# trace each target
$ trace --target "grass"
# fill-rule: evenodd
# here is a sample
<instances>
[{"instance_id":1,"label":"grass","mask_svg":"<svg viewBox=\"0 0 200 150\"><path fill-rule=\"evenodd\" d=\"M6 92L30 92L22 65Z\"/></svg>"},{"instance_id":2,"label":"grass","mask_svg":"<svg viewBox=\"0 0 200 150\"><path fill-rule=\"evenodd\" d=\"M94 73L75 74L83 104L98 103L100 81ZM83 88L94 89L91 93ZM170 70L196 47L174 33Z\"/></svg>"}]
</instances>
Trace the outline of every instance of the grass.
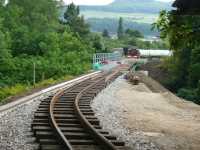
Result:
<instances>
[{"instance_id":1,"label":"grass","mask_svg":"<svg viewBox=\"0 0 200 150\"><path fill-rule=\"evenodd\" d=\"M17 84L13 86L2 88L0 88L0 105L7 103L10 97L11 97L24 94L34 89L44 88L45 87L56 84L57 83L64 81L67 81L72 79L75 77L71 76L67 75L68 76L65 76L57 80L50 78L52 79L48 79L40 82L34 85L35 86L31 85Z\"/></svg>"},{"instance_id":2,"label":"grass","mask_svg":"<svg viewBox=\"0 0 200 150\"><path fill-rule=\"evenodd\" d=\"M141 23L146 23L150 24L156 21L156 20L158 16L159 15L154 14L140 13L124 13L112 12L96 11L82 11L81 14L84 15L86 19L93 18L103 19L104 18L118 18L123 17L123 18L128 20L131 21Z\"/></svg>"}]
</instances>

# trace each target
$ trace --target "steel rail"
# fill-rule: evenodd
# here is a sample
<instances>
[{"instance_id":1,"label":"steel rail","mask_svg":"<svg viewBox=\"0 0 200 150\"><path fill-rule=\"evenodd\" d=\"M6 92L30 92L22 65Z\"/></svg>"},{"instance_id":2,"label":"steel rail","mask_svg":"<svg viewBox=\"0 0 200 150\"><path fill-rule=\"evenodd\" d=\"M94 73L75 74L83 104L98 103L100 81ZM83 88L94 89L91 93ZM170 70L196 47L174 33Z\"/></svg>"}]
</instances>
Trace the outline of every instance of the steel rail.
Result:
<instances>
[{"instance_id":1,"label":"steel rail","mask_svg":"<svg viewBox=\"0 0 200 150\"><path fill-rule=\"evenodd\" d=\"M64 90L62 90L54 96L50 103L49 109L50 115L50 123L56 133L58 138L61 140L62 144L66 149L67 150L73 150L72 146L71 145L67 139L66 138L62 131L60 129L57 123L56 122L54 114L53 110L54 112L54 107L55 103L59 100L57 99L62 96L64 92Z\"/></svg>"},{"instance_id":2,"label":"steel rail","mask_svg":"<svg viewBox=\"0 0 200 150\"><path fill-rule=\"evenodd\" d=\"M73 150L72 146L71 145L59 127L55 119L54 112L54 107L60 96L61 97L64 93L64 92L66 93L71 91L71 89L64 89L60 91L52 98L52 99L49 106L49 117L50 123L58 138L61 140L62 144L66 149L67 150ZM86 79L79 83L74 85L75 86L80 85L81 83L91 79L93 77ZM94 77L94 78L98 78L98 75ZM73 88L73 87L74 86L70 87Z\"/></svg>"},{"instance_id":3,"label":"steel rail","mask_svg":"<svg viewBox=\"0 0 200 150\"><path fill-rule=\"evenodd\" d=\"M84 128L86 128L91 135L101 147L105 150L117 150L117 148L113 145L115 144L113 144L97 131L92 125L86 118L83 114L79 107L79 102L81 97L83 96L84 92L85 92L102 81L105 83L105 78L103 78L88 86L80 92L77 96L75 100L74 107L76 113Z\"/></svg>"},{"instance_id":4,"label":"steel rail","mask_svg":"<svg viewBox=\"0 0 200 150\"><path fill-rule=\"evenodd\" d=\"M55 105L59 98L60 97L64 94L64 92L66 93L71 91L71 89L62 89L64 90L60 90L52 99L49 106L49 115L50 115L49 117L50 123L52 127L57 135L57 137L61 140L62 144L66 149L67 150L73 150L72 146L71 145L63 133L60 129L55 119L54 113L54 109ZM93 77L86 79L79 83L74 85L74 86L70 87L73 88L75 86L80 85L81 83L91 79ZM99 76L94 76L97 77Z\"/></svg>"},{"instance_id":5,"label":"steel rail","mask_svg":"<svg viewBox=\"0 0 200 150\"><path fill-rule=\"evenodd\" d=\"M118 76L120 71L113 71L109 73L105 73L105 72L95 76L92 76L75 84L61 90L56 94L48 100L41 103L41 107L39 107L37 114L33 123L32 128L37 139L38 140L42 139L42 143L40 143L41 149L49 148L53 145L57 146L58 149L74 150L79 144L72 141L71 135L66 135L65 130L63 133L63 126L60 126L60 120L56 120L58 119L57 113L58 115L58 105L63 97L66 101L66 96L73 97L70 107L75 117L79 123L78 123L81 127L88 135L94 143L92 143L101 149L108 150L117 150L118 146L122 146L124 144L116 144L116 141L112 141L112 138L108 137L105 132L103 133L97 129L95 125L92 124L90 118L88 121L87 113L86 115L82 109L81 103L85 100L81 101L84 96L86 97L88 107L90 110L89 105L91 99L105 87ZM75 96L69 96L70 94ZM50 137L53 135L55 137Z\"/></svg>"}]
</instances>

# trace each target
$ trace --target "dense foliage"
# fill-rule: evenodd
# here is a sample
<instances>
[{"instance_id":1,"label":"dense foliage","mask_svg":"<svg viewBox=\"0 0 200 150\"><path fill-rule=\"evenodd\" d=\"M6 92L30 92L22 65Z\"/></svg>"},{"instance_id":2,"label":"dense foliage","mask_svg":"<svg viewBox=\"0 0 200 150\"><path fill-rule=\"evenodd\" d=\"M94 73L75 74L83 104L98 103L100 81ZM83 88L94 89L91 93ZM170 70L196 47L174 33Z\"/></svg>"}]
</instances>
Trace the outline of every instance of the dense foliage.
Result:
<instances>
[{"instance_id":1,"label":"dense foliage","mask_svg":"<svg viewBox=\"0 0 200 150\"><path fill-rule=\"evenodd\" d=\"M64 76L81 74L90 69L92 55L95 51L94 43L98 43L99 41L93 38L95 36L90 35L88 25L84 22L84 18L80 16L78 12L74 14L67 11L66 13L65 20L59 20L59 15L58 10L59 2L52 0L29 0L9 0L9 4L5 5L5 0L0 0L0 100L17 93L33 85L33 67L35 63L36 83L43 82L50 79L58 79ZM75 5L70 11L77 11Z\"/></svg>"},{"instance_id":2,"label":"dense foliage","mask_svg":"<svg viewBox=\"0 0 200 150\"><path fill-rule=\"evenodd\" d=\"M104 29L102 33L102 36L105 37L109 38L110 37L109 33L107 29Z\"/></svg>"},{"instance_id":3,"label":"dense foliage","mask_svg":"<svg viewBox=\"0 0 200 150\"><path fill-rule=\"evenodd\" d=\"M124 18L120 17L118 25L118 28L117 33L118 39L122 39L124 35L123 21L123 19Z\"/></svg>"},{"instance_id":4,"label":"dense foliage","mask_svg":"<svg viewBox=\"0 0 200 150\"><path fill-rule=\"evenodd\" d=\"M160 14L160 17L155 25L161 32L161 36L169 41L170 45L173 50L174 54L170 59L165 62L165 68L170 72L171 76L168 80L167 86L172 90L177 92L179 96L186 98L200 104L200 47L200 15L181 15L176 13L176 11L167 12L163 10Z\"/></svg>"},{"instance_id":5,"label":"dense foliage","mask_svg":"<svg viewBox=\"0 0 200 150\"><path fill-rule=\"evenodd\" d=\"M72 3L73 4L68 5L65 13L64 14L65 23L70 26L71 30L76 33L77 33L82 37L84 37L88 35L90 31L89 30L89 26L85 21L83 16L80 16L80 13L79 6L77 6Z\"/></svg>"}]
</instances>

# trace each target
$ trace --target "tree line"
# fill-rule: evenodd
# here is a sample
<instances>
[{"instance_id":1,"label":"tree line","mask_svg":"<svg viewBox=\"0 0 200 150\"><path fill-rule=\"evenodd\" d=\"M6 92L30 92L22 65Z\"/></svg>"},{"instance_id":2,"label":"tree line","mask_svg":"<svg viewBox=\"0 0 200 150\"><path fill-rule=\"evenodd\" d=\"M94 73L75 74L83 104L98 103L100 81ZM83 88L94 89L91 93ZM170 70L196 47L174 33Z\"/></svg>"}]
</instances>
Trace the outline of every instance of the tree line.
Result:
<instances>
[{"instance_id":1,"label":"tree line","mask_svg":"<svg viewBox=\"0 0 200 150\"><path fill-rule=\"evenodd\" d=\"M159 29L161 33L161 37L169 42L170 46L173 51L173 56L166 60L163 66L165 70L167 70L169 74L168 78L165 82L165 84L168 88L177 93L177 95L184 98L192 101L196 103L200 104L200 41L200 15L182 15L175 12L177 11L161 11L160 16L158 20L154 25L155 28Z\"/></svg>"}]
</instances>

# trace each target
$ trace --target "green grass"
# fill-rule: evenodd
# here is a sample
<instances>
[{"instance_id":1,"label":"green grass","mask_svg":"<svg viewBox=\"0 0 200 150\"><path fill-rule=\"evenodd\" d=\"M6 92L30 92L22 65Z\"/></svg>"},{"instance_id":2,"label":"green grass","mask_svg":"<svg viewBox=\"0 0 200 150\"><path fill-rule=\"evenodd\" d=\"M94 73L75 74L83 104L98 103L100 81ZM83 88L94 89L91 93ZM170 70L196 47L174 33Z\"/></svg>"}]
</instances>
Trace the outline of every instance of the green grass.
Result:
<instances>
[{"instance_id":1,"label":"green grass","mask_svg":"<svg viewBox=\"0 0 200 150\"><path fill-rule=\"evenodd\" d=\"M146 23L150 24L156 21L156 20L158 16L159 15L154 14L140 13L126 13L112 12L96 11L82 11L81 14L85 16L86 19L92 18L96 18L100 19L105 18L116 18L114 19L122 17L126 20L135 22L140 23Z\"/></svg>"},{"instance_id":2,"label":"green grass","mask_svg":"<svg viewBox=\"0 0 200 150\"><path fill-rule=\"evenodd\" d=\"M19 95L24 94L29 91L34 90L32 89L43 88L63 81L67 81L70 80L74 78L73 76L68 75L66 76L65 76L57 80L51 78L40 82L38 83L33 86L31 85L17 84L13 86L2 88L0 88L0 105L7 103L9 98L10 97Z\"/></svg>"}]
</instances>

